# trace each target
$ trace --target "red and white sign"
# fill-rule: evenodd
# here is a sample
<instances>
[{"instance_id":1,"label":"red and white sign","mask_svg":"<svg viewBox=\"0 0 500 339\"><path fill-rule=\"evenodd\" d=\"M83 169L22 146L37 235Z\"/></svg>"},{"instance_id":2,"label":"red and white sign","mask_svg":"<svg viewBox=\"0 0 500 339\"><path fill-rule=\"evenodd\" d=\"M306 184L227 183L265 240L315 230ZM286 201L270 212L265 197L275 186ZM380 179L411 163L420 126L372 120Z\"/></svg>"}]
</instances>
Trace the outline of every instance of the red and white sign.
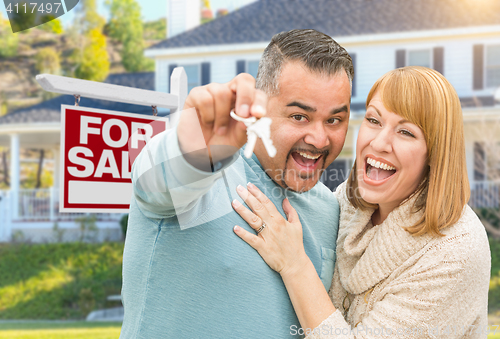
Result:
<instances>
[{"instance_id":1,"label":"red and white sign","mask_svg":"<svg viewBox=\"0 0 500 339\"><path fill-rule=\"evenodd\" d=\"M145 145L146 141L169 128L168 119L157 117L72 106L62 105L61 134L61 175L60 212L122 213L127 213L132 195L131 169L132 163Z\"/></svg>"}]
</instances>

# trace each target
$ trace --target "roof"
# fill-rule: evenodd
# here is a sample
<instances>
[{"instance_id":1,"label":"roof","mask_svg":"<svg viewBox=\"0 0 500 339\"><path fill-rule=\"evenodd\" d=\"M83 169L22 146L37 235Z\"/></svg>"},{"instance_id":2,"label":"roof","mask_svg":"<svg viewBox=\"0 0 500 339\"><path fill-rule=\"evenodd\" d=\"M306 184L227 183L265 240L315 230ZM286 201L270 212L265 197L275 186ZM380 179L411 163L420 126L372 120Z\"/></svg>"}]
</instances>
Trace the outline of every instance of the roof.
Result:
<instances>
[{"instance_id":1,"label":"roof","mask_svg":"<svg viewBox=\"0 0 500 339\"><path fill-rule=\"evenodd\" d=\"M68 95L62 95L36 105L14 111L0 118L0 125L7 124L40 123L60 122L61 118L61 105L75 105L75 97ZM125 86L150 90L155 90L155 72L148 72L146 73L136 73L110 74L104 82L107 83ZM116 111L144 114L152 114L152 109L151 107L108 101L85 98L81 98L80 106Z\"/></svg>"},{"instance_id":2,"label":"roof","mask_svg":"<svg viewBox=\"0 0 500 339\"><path fill-rule=\"evenodd\" d=\"M476 26L500 25L500 1L494 0L347 0L260 0L227 15L161 42L149 48L149 50L169 48L248 43L267 42L277 33L294 29L312 28L334 37L427 30L446 29Z\"/></svg>"},{"instance_id":3,"label":"roof","mask_svg":"<svg viewBox=\"0 0 500 339\"><path fill-rule=\"evenodd\" d=\"M494 96L476 96L472 97L459 97L462 109L467 108L477 108L494 107L495 103ZM352 103L350 107L351 112L355 112L364 114L366 107L366 102L359 102L357 103Z\"/></svg>"}]
</instances>

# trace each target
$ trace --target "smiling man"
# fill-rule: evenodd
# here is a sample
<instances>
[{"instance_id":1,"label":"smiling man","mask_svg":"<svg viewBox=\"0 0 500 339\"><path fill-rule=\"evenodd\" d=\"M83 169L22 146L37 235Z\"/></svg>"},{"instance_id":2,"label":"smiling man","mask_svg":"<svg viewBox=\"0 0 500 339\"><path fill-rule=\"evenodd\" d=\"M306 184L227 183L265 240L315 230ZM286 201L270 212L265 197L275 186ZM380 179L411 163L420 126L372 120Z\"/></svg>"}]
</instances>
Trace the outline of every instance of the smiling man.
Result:
<instances>
[{"instance_id":1,"label":"smiling man","mask_svg":"<svg viewBox=\"0 0 500 339\"><path fill-rule=\"evenodd\" d=\"M316 185L323 170L335 160L343 146L348 127L350 95L350 78L345 69L334 70L329 73L325 70L313 68L302 60L291 59L283 63L279 83L279 91L273 92L268 84L268 75L259 73L257 86L270 95L267 108L267 116L273 119L271 130L272 139L278 150L277 155L273 158L266 156L266 150L261 142L256 146L255 153L266 173L283 188L298 192L308 191ZM315 54L318 64L321 56Z\"/></svg>"},{"instance_id":2,"label":"smiling man","mask_svg":"<svg viewBox=\"0 0 500 339\"><path fill-rule=\"evenodd\" d=\"M233 233L234 225L247 225L231 206L233 196L249 181L259 187L272 201L283 215L282 202L286 196L299 214L303 227L304 247L326 289L330 287L334 266L339 214L339 206L333 194L319 180L321 173L340 154L348 128L351 86L353 75L352 61L346 51L327 35L313 30L294 30L275 35L262 55L256 82L249 74L241 74L226 84L211 84L191 90L176 128L154 137L133 164L132 175L134 188L124 252L122 296L125 314L120 338L278 338L295 337L294 329L300 326L281 278L264 263L256 252ZM271 137L278 154L273 158L269 157L262 142L258 139L252 158L244 158L242 150L247 138L245 125L229 117L232 109L241 117L265 115L272 119ZM151 170L151 161L158 165Z\"/></svg>"}]
</instances>

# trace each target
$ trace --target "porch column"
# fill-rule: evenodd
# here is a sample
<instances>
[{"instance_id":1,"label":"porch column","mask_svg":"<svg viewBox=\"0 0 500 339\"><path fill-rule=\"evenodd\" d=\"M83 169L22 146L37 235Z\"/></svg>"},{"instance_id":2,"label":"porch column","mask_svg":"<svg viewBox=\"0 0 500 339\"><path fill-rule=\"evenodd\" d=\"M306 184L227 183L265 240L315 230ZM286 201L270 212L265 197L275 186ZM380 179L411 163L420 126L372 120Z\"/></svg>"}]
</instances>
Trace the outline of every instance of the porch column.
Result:
<instances>
[{"instance_id":1,"label":"porch column","mask_svg":"<svg viewBox=\"0 0 500 339\"><path fill-rule=\"evenodd\" d=\"M19 199L20 177L20 143L18 134L11 134L10 138L11 140L10 151L11 151L10 182L11 197L12 209L12 219L14 220L18 219L19 215Z\"/></svg>"},{"instance_id":2,"label":"porch column","mask_svg":"<svg viewBox=\"0 0 500 339\"><path fill-rule=\"evenodd\" d=\"M60 149L61 148L57 147L52 149L54 156L54 163L53 182L53 187L58 190L60 183Z\"/></svg>"},{"instance_id":3,"label":"porch column","mask_svg":"<svg viewBox=\"0 0 500 339\"><path fill-rule=\"evenodd\" d=\"M353 144L352 149L352 159L353 165L356 158L356 146L359 132L360 128L360 124L355 124L357 125L352 125L353 129L353 141L352 139Z\"/></svg>"}]
</instances>

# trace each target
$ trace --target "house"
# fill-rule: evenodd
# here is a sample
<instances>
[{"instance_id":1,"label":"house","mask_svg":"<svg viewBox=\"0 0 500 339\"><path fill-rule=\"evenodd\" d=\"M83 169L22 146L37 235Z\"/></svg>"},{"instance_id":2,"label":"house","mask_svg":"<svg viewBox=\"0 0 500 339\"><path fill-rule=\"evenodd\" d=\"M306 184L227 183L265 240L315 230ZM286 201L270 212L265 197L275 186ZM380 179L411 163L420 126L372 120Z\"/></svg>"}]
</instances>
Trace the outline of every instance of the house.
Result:
<instances>
[{"instance_id":1,"label":"house","mask_svg":"<svg viewBox=\"0 0 500 339\"><path fill-rule=\"evenodd\" d=\"M188 76L189 89L212 82L225 83L239 73L246 72L256 76L260 56L274 34L297 28L312 28L330 35L349 51L354 63L355 75L353 83L350 127L343 152L329 168L322 180L332 189L346 178L353 161L355 142L365 109L365 100L373 83L388 70L408 65L419 65L433 68L445 75L457 91L462 103L465 128L467 164L472 193L470 204L476 207L499 207L500 178L500 106L494 100L494 92L500 85L500 2L496 0L307 0L260 0L218 19L176 35L149 48L144 54L156 61L156 91L168 92L169 76L175 66L183 66ZM198 14L185 3L183 13Z\"/></svg>"},{"instance_id":2,"label":"house","mask_svg":"<svg viewBox=\"0 0 500 339\"><path fill-rule=\"evenodd\" d=\"M274 34L296 28L312 28L330 35L346 48L353 58L356 75L353 84L350 125L344 149L337 160L328 168L322 180L332 189L346 178L352 165L356 138L365 110L365 99L373 83L388 70L407 65L420 65L433 68L444 74L456 89L462 103L465 128L467 163L472 192L469 204L475 207L499 207L500 184L500 104L494 100L494 93L500 85L500 1L493 0L261 0L200 26L183 31L199 18L199 1L170 0L179 15L175 35L149 48L145 54L155 60L157 70L153 74L111 76L105 81L122 85L168 92L170 75L175 66L183 66L188 76L189 89L212 82L227 82L239 73L246 72L256 76L260 56ZM10 147L12 156L11 191L0 192L0 241L7 241L16 231L22 231L36 241L51 238L53 222L58 221L61 228L75 231L75 214L58 214L58 185L48 190L20 190L17 174L19 167L19 148L26 147L44 148L59 152L60 104L73 104L75 100L70 96L61 96L35 106L15 112L0 118L0 146ZM81 98L81 105L112 110L150 114L150 108ZM103 237L117 238L119 232L117 221L121 216L100 214L97 223ZM12 218L9 199L16 195L17 215Z\"/></svg>"},{"instance_id":3,"label":"house","mask_svg":"<svg viewBox=\"0 0 500 339\"><path fill-rule=\"evenodd\" d=\"M70 213L59 213L59 171L61 116L61 105L75 105L75 100L74 96L63 95L33 106L18 110L0 118L0 146L9 147L11 152L10 163L10 191L0 191L0 241L10 241L13 236L21 237L25 240L36 242L53 240L55 235L53 228L57 221L60 234L64 233L64 239L69 240L80 237L80 231L76 221L86 214ZM20 170L20 159L19 154L21 148L30 148L50 150L54 153L54 186L48 189L21 189L19 176ZM155 75L152 71L145 73L112 74L107 77L106 83L150 90L154 90ZM122 218L122 214L97 214L96 225L98 229L94 235L97 240L121 240L122 234L118 221ZM143 114L152 114L152 108L148 107L86 98L81 98L80 105L93 108Z\"/></svg>"}]
</instances>

